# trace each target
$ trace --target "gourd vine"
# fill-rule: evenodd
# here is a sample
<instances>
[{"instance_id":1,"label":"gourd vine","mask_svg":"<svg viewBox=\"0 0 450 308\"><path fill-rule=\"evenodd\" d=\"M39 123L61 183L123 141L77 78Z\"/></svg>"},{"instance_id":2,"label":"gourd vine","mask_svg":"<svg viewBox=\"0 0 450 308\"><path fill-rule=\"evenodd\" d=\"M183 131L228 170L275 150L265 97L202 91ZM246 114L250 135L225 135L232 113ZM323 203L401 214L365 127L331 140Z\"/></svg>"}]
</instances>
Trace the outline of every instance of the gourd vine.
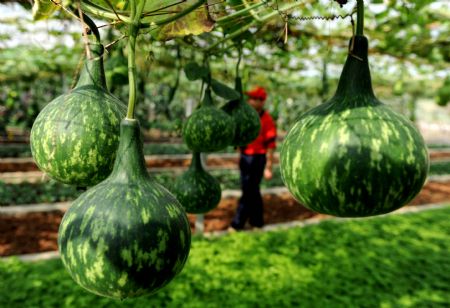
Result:
<instances>
[{"instance_id":1,"label":"gourd vine","mask_svg":"<svg viewBox=\"0 0 450 308\"><path fill-rule=\"evenodd\" d=\"M129 87L129 98L127 114L127 119L134 119L135 106L137 99L136 94L137 90L136 71L136 40L141 26L140 21L144 7L145 7L146 0L131 0L130 3L131 9L131 13L130 15L131 21L129 25L128 36L128 65Z\"/></svg>"}]
</instances>

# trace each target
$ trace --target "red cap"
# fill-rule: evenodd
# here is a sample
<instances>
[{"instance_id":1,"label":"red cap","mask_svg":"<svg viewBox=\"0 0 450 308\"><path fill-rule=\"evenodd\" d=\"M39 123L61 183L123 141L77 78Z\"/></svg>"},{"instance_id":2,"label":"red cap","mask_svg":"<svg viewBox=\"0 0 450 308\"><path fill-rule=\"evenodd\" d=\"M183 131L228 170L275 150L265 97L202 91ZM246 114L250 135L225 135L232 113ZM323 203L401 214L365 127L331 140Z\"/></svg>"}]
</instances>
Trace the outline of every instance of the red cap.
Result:
<instances>
[{"instance_id":1,"label":"red cap","mask_svg":"<svg viewBox=\"0 0 450 308\"><path fill-rule=\"evenodd\" d=\"M266 100L267 96L266 90L262 87L257 86L255 87L249 91L245 92L250 98L260 99L264 101Z\"/></svg>"}]
</instances>

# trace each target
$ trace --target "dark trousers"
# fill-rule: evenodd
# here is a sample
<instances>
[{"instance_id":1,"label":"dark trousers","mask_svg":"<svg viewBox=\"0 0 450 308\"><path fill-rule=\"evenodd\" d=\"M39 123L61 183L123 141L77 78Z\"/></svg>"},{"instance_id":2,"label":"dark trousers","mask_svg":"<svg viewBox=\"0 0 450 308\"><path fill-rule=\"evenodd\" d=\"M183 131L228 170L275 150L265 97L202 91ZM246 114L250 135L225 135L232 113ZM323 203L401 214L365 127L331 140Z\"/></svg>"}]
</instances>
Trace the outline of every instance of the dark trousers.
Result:
<instances>
[{"instance_id":1,"label":"dark trousers","mask_svg":"<svg viewBox=\"0 0 450 308\"><path fill-rule=\"evenodd\" d=\"M266 154L248 155L241 154L239 165L240 169L240 172L242 195L239 201L237 211L232 221L231 226L236 229L243 229L246 222L248 220L250 224L255 227L262 227L264 223L263 216L263 202L260 190L260 186L266 162Z\"/></svg>"}]
</instances>

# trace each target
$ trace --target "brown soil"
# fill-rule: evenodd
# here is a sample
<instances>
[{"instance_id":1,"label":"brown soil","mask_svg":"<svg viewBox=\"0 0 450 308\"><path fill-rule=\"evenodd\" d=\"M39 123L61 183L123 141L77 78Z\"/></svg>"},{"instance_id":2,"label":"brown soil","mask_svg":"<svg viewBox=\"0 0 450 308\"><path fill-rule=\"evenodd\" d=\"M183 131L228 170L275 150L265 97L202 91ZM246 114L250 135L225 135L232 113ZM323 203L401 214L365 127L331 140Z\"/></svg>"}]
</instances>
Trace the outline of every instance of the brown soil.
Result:
<instances>
[{"instance_id":1,"label":"brown soil","mask_svg":"<svg viewBox=\"0 0 450 308\"><path fill-rule=\"evenodd\" d=\"M0 159L0 172L20 172L39 171L39 169L34 162L33 158L29 157L30 158L6 158ZM146 166L149 168L159 168L182 167L187 167L190 163L189 155L186 155L186 158L181 157L161 158L153 156L152 157L146 156ZM224 156L219 154L207 155L207 165L211 167L219 167L236 168L238 164L238 155L232 156ZM450 158L450 151L433 151L430 155L431 160L442 159L446 159ZM274 163L277 164L279 158L277 153L274 158Z\"/></svg>"},{"instance_id":2,"label":"brown soil","mask_svg":"<svg viewBox=\"0 0 450 308\"><path fill-rule=\"evenodd\" d=\"M0 256L4 256L33 253L57 250L57 233L60 222L64 213L60 211L24 214L20 215L0 215ZM270 224L300 220L302 220L313 217L320 218L326 216L311 211L300 205L291 197L289 193L285 193L280 195L264 195L265 213L265 223ZM205 215L204 222L205 232L224 230L228 228L235 211L237 203L237 198L231 197L222 200L217 208ZM450 181L446 182L431 182L427 183L420 193L409 205L413 206L417 205L450 201ZM194 231L195 215L189 215L189 220Z\"/></svg>"}]
</instances>

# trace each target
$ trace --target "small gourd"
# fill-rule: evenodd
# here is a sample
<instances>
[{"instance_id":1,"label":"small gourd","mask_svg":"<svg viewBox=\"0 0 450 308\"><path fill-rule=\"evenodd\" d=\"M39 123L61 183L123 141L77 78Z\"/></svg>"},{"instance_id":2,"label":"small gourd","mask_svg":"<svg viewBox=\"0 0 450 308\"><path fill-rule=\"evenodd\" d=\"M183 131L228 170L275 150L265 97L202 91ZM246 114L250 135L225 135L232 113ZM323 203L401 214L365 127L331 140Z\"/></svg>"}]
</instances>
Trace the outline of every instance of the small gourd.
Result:
<instances>
[{"instance_id":1,"label":"small gourd","mask_svg":"<svg viewBox=\"0 0 450 308\"><path fill-rule=\"evenodd\" d=\"M212 102L211 91L209 87L205 91L204 98L200 107L191 114L187 120L183 128L183 138L188 148L195 152L212 152L220 150L232 144L235 132L235 124L232 118L227 113L220 109L215 107Z\"/></svg>"},{"instance_id":2,"label":"small gourd","mask_svg":"<svg viewBox=\"0 0 450 308\"><path fill-rule=\"evenodd\" d=\"M199 152L193 152L192 159L189 169L179 177L176 180L171 190L188 213L192 213L196 214L205 213L216 207L220 201L221 197L221 190L220 183L210 174L203 168Z\"/></svg>"},{"instance_id":3,"label":"small gourd","mask_svg":"<svg viewBox=\"0 0 450 308\"><path fill-rule=\"evenodd\" d=\"M422 137L414 125L405 117L395 112L376 98L372 89L368 58L368 39L362 35L353 37L350 44L353 48L347 58L336 93L329 101L314 108L302 115L286 136L280 153L281 173L284 183L297 200L314 211L337 216L356 217L383 214L397 209L409 202L421 189L427 176L429 160L426 146Z\"/></svg>"},{"instance_id":4,"label":"small gourd","mask_svg":"<svg viewBox=\"0 0 450 308\"><path fill-rule=\"evenodd\" d=\"M89 44L93 59L86 59L85 63L76 86L70 92L58 97L51 102L40 112L33 125L30 138L31 149L33 157L40 169L46 173L52 178L64 183L85 187L95 185L108 176L112 170L115 156L119 142L119 130L120 120L125 116L126 106L107 90L102 60L104 47L100 44Z\"/></svg>"},{"instance_id":5,"label":"small gourd","mask_svg":"<svg viewBox=\"0 0 450 308\"><path fill-rule=\"evenodd\" d=\"M171 193L152 179L146 170L138 120L124 119L121 123L120 143L113 171L107 179L85 192L76 200L65 214L60 225L58 236L58 244L62 262L74 280L83 287L95 294L120 299L153 293L165 285L181 271L189 254L191 237L190 226L184 209Z\"/></svg>"},{"instance_id":6,"label":"small gourd","mask_svg":"<svg viewBox=\"0 0 450 308\"><path fill-rule=\"evenodd\" d=\"M235 84L235 90L241 95L240 99L231 101L223 106L223 110L229 114L234 120L236 124L235 135L233 140L232 145L237 147L240 146L246 146L257 138L259 134L261 128L261 124L260 119L256 110L247 103L244 99L242 89L242 82L240 77L236 77Z\"/></svg>"}]
</instances>

